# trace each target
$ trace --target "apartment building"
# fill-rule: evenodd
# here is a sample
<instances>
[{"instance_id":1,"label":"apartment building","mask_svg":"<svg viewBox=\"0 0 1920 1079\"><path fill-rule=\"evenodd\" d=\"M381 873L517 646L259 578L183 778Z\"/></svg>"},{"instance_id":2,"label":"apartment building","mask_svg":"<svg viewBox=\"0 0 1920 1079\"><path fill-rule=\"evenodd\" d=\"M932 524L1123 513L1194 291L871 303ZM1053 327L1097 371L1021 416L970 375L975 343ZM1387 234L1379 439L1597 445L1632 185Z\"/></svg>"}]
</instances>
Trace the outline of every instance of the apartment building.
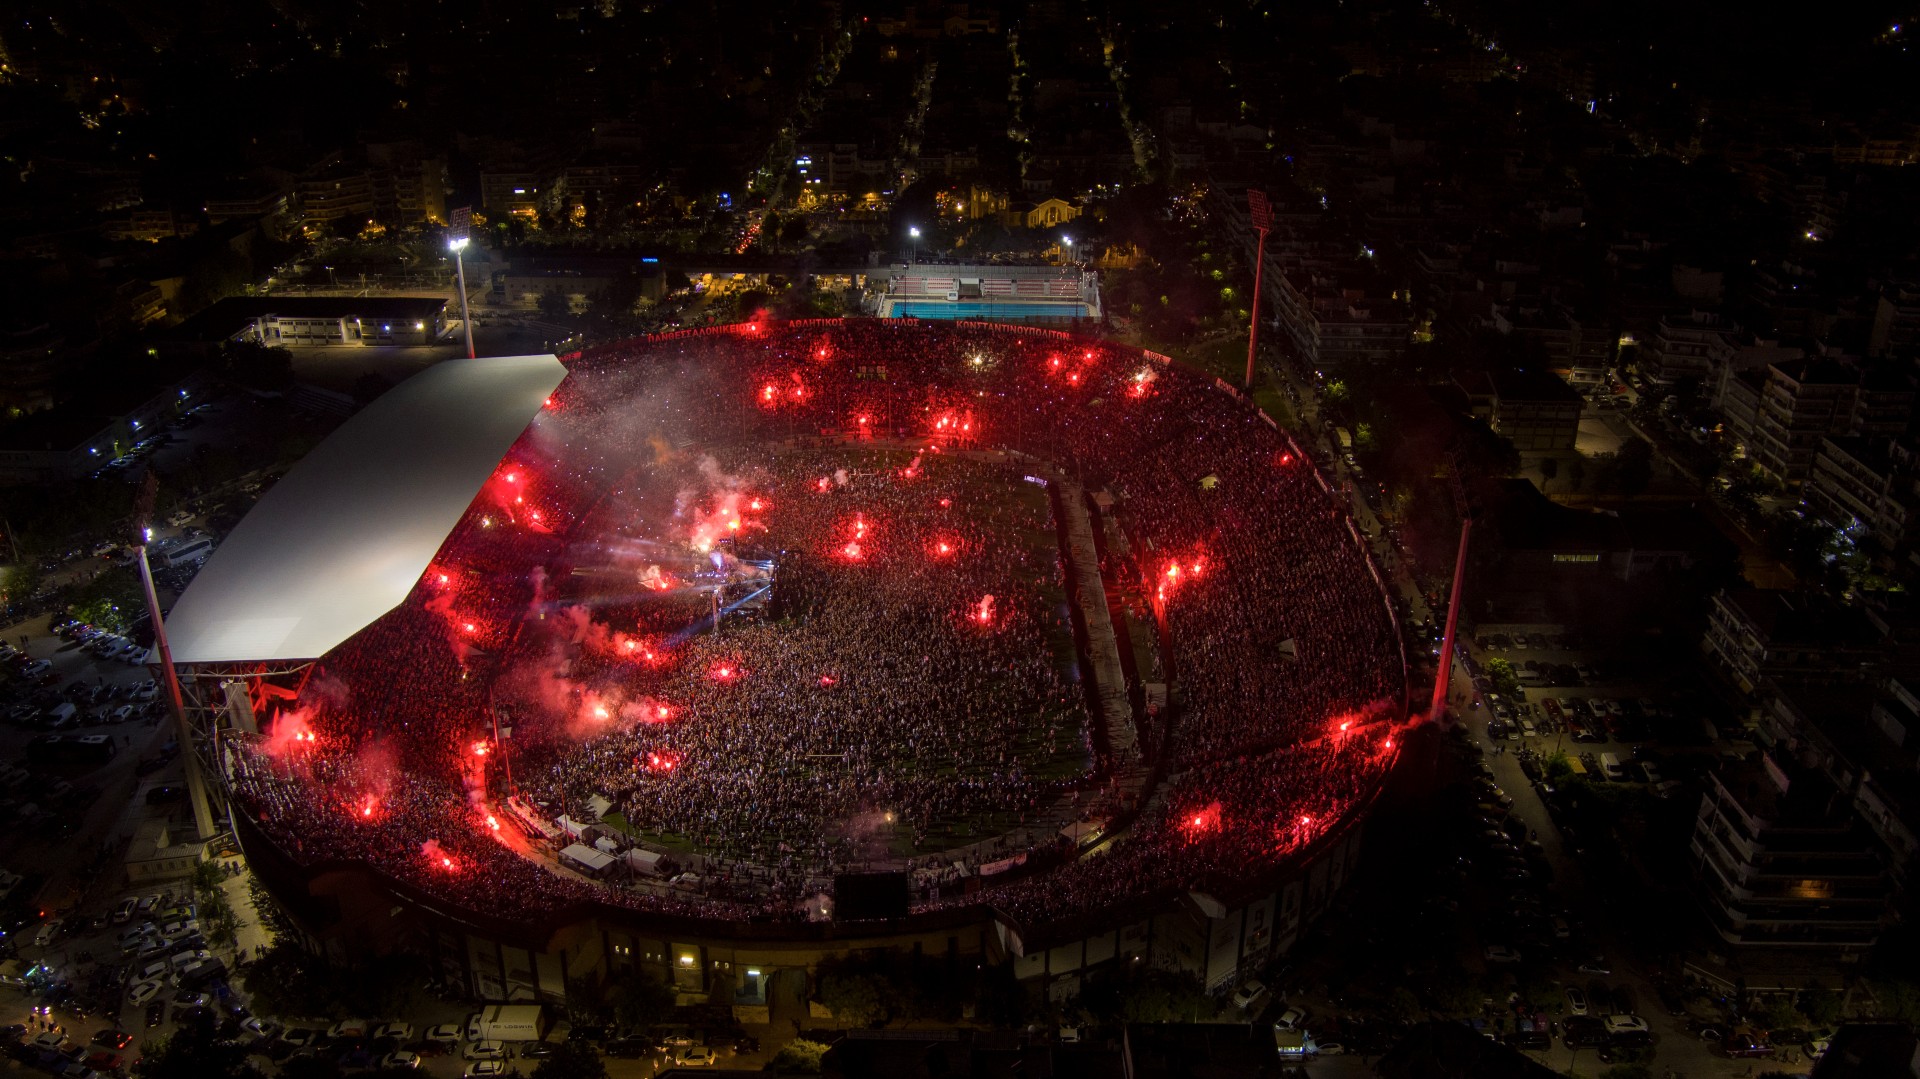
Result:
<instances>
[{"instance_id":1,"label":"apartment building","mask_svg":"<svg viewBox=\"0 0 1920 1079\"><path fill-rule=\"evenodd\" d=\"M1738 950L1788 950L1844 962L1864 955L1891 919L1891 885L1870 833L1861 825L1848 799L1824 775L1771 752L1723 766L1708 778L1690 842L1699 900L1717 935Z\"/></svg>"}]
</instances>

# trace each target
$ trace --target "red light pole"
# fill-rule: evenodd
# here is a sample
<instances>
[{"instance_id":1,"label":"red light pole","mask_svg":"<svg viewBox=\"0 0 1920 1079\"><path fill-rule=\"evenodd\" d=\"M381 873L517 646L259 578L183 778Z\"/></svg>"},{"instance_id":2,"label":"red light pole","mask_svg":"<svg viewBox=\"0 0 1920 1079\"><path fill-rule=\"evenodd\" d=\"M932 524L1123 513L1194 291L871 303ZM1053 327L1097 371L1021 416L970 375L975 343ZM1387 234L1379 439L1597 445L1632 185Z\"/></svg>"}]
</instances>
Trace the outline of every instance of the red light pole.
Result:
<instances>
[{"instance_id":1,"label":"red light pole","mask_svg":"<svg viewBox=\"0 0 1920 1079\"><path fill-rule=\"evenodd\" d=\"M1447 615L1429 717L1434 722L1439 723L1445 716L1456 637L1458 617L1462 602L1471 528L1474 521L1474 510L1461 475L1458 455L1449 454L1451 466L1449 482L1461 528Z\"/></svg>"},{"instance_id":2,"label":"red light pole","mask_svg":"<svg viewBox=\"0 0 1920 1079\"><path fill-rule=\"evenodd\" d=\"M1252 224L1258 233L1258 238L1246 373L1243 389L1250 393L1254 384L1255 364L1257 352L1258 324L1264 265L1264 247L1272 221L1270 203L1264 192L1250 188L1247 193L1249 216Z\"/></svg>"},{"instance_id":3,"label":"red light pole","mask_svg":"<svg viewBox=\"0 0 1920 1079\"><path fill-rule=\"evenodd\" d=\"M1444 630L1441 652L1429 713L1430 719L1437 722L1445 716L1458 618L1464 585L1464 573L1472 519L1468 517L1462 519L1452 587Z\"/></svg>"}]
</instances>

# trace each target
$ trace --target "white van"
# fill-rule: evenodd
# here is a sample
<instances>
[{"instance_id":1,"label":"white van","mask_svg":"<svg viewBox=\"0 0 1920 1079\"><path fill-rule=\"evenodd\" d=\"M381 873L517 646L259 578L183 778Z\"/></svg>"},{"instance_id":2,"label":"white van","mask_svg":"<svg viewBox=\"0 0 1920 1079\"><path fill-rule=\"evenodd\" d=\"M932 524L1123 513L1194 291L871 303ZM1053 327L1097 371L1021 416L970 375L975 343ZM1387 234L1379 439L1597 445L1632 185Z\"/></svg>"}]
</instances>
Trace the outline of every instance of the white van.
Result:
<instances>
[{"instance_id":1,"label":"white van","mask_svg":"<svg viewBox=\"0 0 1920 1079\"><path fill-rule=\"evenodd\" d=\"M171 568L185 563L204 559L214 551L214 542L206 536L179 545L164 552L161 557L165 566Z\"/></svg>"},{"instance_id":2,"label":"white van","mask_svg":"<svg viewBox=\"0 0 1920 1079\"><path fill-rule=\"evenodd\" d=\"M42 725L50 729L59 729L76 724L77 706L70 702L64 702L55 706L47 711L41 721Z\"/></svg>"},{"instance_id":3,"label":"white van","mask_svg":"<svg viewBox=\"0 0 1920 1079\"><path fill-rule=\"evenodd\" d=\"M1602 770L1609 781L1623 781L1626 777L1623 766L1617 754L1609 752L1601 754L1599 758Z\"/></svg>"}]
</instances>

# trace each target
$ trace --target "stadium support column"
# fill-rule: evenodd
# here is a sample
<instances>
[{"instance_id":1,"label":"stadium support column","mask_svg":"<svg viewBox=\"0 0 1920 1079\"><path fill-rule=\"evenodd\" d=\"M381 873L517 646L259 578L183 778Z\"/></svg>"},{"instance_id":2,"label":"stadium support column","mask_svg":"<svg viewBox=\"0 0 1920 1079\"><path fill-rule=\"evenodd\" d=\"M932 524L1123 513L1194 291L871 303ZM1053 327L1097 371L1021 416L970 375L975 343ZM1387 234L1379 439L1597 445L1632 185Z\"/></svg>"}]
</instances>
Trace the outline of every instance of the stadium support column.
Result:
<instances>
[{"instance_id":1,"label":"stadium support column","mask_svg":"<svg viewBox=\"0 0 1920 1079\"><path fill-rule=\"evenodd\" d=\"M1463 516L1450 598L1442 645L1430 709L1429 718L1438 723L1445 715L1458 618L1464 587L1464 574L1472 521L1472 516Z\"/></svg>"},{"instance_id":2,"label":"stadium support column","mask_svg":"<svg viewBox=\"0 0 1920 1079\"><path fill-rule=\"evenodd\" d=\"M1246 371L1243 390L1251 395L1254 384L1261 294L1263 285L1264 247L1271 225L1271 209L1267 196L1260 190L1249 190L1247 194L1250 220L1258 235Z\"/></svg>"},{"instance_id":3,"label":"stadium support column","mask_svg":"<svg viewBox=\"0 0 1920 1079\"><path fill-rule=\"evenodd\" d=\"M186 717L180 684L172 659L149 562L146 543L150 530L143 529L137 551L143 589L154 633L169 706L182 752L189 795L194 817L197 839L204 841L215 835L215 825L199 757L194 748L192 731Z\"/></svg>"}]
</instances>

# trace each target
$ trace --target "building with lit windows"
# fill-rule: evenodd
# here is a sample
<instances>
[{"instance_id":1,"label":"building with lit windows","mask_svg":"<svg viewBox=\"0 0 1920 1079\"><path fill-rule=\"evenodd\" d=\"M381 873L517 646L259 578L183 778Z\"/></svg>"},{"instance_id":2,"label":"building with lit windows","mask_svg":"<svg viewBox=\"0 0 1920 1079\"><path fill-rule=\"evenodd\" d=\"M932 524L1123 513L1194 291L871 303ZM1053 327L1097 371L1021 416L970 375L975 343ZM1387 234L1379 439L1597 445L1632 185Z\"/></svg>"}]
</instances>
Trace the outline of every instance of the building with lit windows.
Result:
<instances>
[{"instance_id":1,"label":"building with lit windows","mask_svg":"<svg viewBox=\"0 0 1920 1079\"><path fill-rule=\"evenodd\" d=\"M1717 935L1738 950L1764 949L1815 952L1838 959L1856 959L1870 949L1890 920L1890 885L1870 834L1859 823L1848 799L1823 775L1775 752L1722 767L1709 777L1695 823L1691 848L1701 903Z\"/></svg>"}]
</instances>

